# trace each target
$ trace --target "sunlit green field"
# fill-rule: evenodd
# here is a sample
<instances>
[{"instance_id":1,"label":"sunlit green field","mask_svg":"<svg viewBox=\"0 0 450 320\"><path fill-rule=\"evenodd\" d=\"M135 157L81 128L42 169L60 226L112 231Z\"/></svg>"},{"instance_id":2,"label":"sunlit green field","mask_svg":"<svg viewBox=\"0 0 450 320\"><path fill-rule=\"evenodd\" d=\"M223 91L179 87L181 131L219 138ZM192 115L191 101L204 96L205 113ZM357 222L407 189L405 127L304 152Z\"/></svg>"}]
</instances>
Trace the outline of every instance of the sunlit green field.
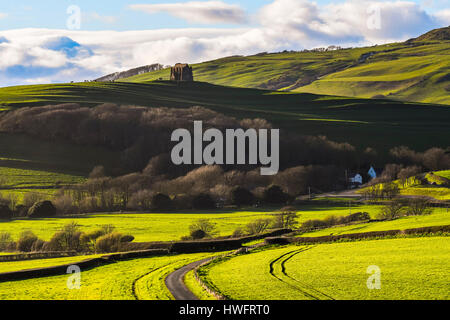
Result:
<instances>
[{"instance_id":1,"label":"sunlit green field","mask_svg":"<svg viewBox=\"0 0 450 320\"><path fill-rule=\"evenodd\" d=\"M441 171L435 172L436 175L449 179L450 179L450 170L443 170L445 171Z\"/></svg>"},{"instance_id":2,"label":"sunlit green field","mask_svg":"<svg viewBox=\"0 0 450 320\"><path fill-rule=\"evenodd\" d=\"M450 213L444 208L435 208L432 215L416 216L410 216L402 217L398 219L390 221L373 222L369 223L348 225L349 226L339 226L302 234L300 236L314 237L318 236L333 235L378 231L393 230L402 230L422 227L437 226L450 225Z\"/></svg>"},{"instance_id":3,"label":"sunlit green field","mask_svg":"<svg viewBox=\"0 0 450 320\"><path fill-rule=\"evenodd\" d=\"M76 263L87 259L97 257L101 255L87 255L85 256L78 256L58 258L28 260L18 261L4 262L0 262L0 273L6 272L10 272L29 269L49 267L54 266L63 265L71 263L77 264Z\"/></svg>"},{"instance_id":4,"label":"sunlit green field","mask_svg":"<svg viewBox=\"0 0 450 320\"><path fill-rule=\"evenodd\" d=\"M79 183L85 180L84 177L76 176L65 174L53 172L37 170L23 169L3 167L0 167L0 175L2 178L3 187L9 188L13 187L22 189L26 189L30 187L45 187L54 186L57 184L61 185L74 184Z\"/></svg>"},{"instance_id":5,"label":"sunlit green field","mask_svg":"<svg viewBox=\"0 0 450 320\"><path fill-rule=\"evenodd\" d=\"M67 289L67 282L70 275L53 276L20 281L0 282L0 300L118 300L151 299L165 300L173 298L163 283L167 274L184 265L211 256L211 253L200 253L198 254L191 254L153 257L116 262L81 272L81 289Z\"/></svg>"},{"instance_id":6,"label":"sunlit green field","mask_svg":"<svg viewBox=\"0 0 450 320\"><path fill-rule=\"evenodd\" d=\"M21 203L25 194L28 193L37 193L46 199L52 199L52 197L58 190L62 186L80 183L86 180L86 178L82 176L73 174L67 174L59 172L29 169L25 169L12 167L6 167L0 166L0 187L2 188L0 191L0 195L6 196L9 194L15 194L19 203ZM26 163L24 162L23 166L26 167Z\"/></svg>"},{"instance_id":7,"label":"sunlit green field","mask_svg":"<svg viewBox=\"0 0 450 320\"><path fill-rule=\"evenodd\" d=\"M441 186L445 186L448 182L448 181L444 179L449 179L450 175L450 170L443 170L445 171L440 171L429 173L426 174L425 177L428 181L429 183L433 183L436 185Z\"/></svg>"},{"instance_id":8,"label":"sunlit green field","mask_svg":"<svg viewBox=\"0 0 450 320\"><path fill-rule=\"evenodd\" d=\"M424 185L420 185L420 180L415 177L408 178L405 184L398 180L393 181L399 188L401 195L414 196L421 196L433 198L439 200L450 200L450 188L443 183L443 181L439 180L438 181L439 177L450 179L450 170L444 170L431 173L426 173L425 177L428 182ZM363 194L367 188L361 188L355 192ZM380 184L376 186L381 189L384 187Z\"/></svg>"},{"instance_id":9,"label":"sunlit green field","mask_svg":"<svg viewBox=\"0 0 450 320\"><path fill-rule=\"evenodd\" d=\"M430 197L434 198L438 200L450 200L450 188L445 187L427 186L414 186L406 188L400 190L400 195L422 196Z\"/></svg>"},{"instance_id":10,"label":"sunlit green field","mask_svg":"<svg viewBox=\"0 0 450 320\"><path fill-rule=\"evenodd\" d=\"M216 298L206 291L199 283L196 279L193 270L186 274L184 281L185 284L190 291L201 300L216 300Z\"/></svg>"},{"instance_id":11,"label":"sunlit green field","mask_svg":"<svg viewBox=\"0 0 450 320\"><path fill-rule=\"evenodd\" d=\"M10 167L4 167L0 166L0 184L3 190L0 190L0 194L4 196L11 194L17 195L17 199L20 203L26 193L39 193L44 199L51 199L58 189L59 188L65 185L70 185L80 183L87 179L83 176L67 174L56 172L39 170L25 169Z\"/></svg>"},{"instance_id":12,"label":"sunlit green field","mask_svg":"<svg viewBox=\"0 0 450 320\"><path fill-rule=\"evenodd\" d=\"M197 253L199 254L180 255L175 258L165 260L166 264L158 269L138 278L134 283L134 291L137 299L144 300L170 300L174 298L165 285L165 278L172 272L192 262L219 255L222 253ZM191 282L190 286L196 288L194 292L195 293L199 294L199 298L207 297L196 282Z\"/></svg>"},{"instance_id":13,"label":"sunlit green field","mask_svg":"<svg viewBox=\"0 0 450 320\"><path fill-rule=\"evenodd\" d=\"M428 238L414 238L362 241L346 243L322 244L315 246L287 246L238 256L202 269L203 275L218 291L233 299L262 299L310 300L347 299L369 300L380 299L449 299L448 278L450 259L450 237L430 237ZM366 273L368 266L379 266L381 273L381 289L368 290L367 281L370 275Z\"/></svg>"},{"instance_id":14,"label":"sunlit green field","mask_svg":"<svg viewBox=\"0 0 450 320\"><path fill-rule=\"evenodd\" d=\"M209 219L216 224L219 235L230 235L239 227L243 227L250 222L263 218L272 218L275 212L269 210L265 211L212 212L196 213L151 213L139 214L135 213L129 214L95 214L79 216L36 219L20 219L0 222L0 232L9 232L15 240L23 230L31 230L39 237L44 240L49 240L53 234L61 229L63 225L73 221L77 222L83 231L96 229L103 225L110 224L114 225L120 233L133 235L137 242L178 240L183 236L189 235L189 226L198 219ZM329 215L349 215L349 210L346 206L339 207L319 206L307 207L299 210L299 222L311 219L321 219ZM362 206L351 209L376 214L378 206Z\"/></svg>"},{"instance_id":15,"label":"sunlit green field","mask_svg":"<svg viewBox=\"0 0 450 320\"><path fill-rule=\"evenodd\" d=\"M47 200L52 200L57 192L58 192L58 189L42 189L34 188L32 189L8 189L0 190L0 194L5 197L7 197L10 195L14 195L14 197L16 197L19 204L23 203L24 198L26 194L31 193L38 194L40 199Z\"/></svg>"}]
</instances>

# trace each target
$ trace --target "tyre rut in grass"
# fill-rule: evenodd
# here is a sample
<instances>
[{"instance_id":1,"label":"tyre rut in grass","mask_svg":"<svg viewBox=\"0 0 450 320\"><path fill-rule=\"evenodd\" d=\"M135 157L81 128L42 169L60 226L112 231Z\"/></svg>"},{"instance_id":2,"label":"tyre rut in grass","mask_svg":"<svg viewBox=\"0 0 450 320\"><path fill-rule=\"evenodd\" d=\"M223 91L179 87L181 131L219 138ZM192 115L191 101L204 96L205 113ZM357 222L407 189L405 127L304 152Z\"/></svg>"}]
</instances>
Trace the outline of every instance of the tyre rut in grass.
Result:
<instances>
[{"instance_id":1,"label":"tyre rut in grass","mask_svg":"<svg viewBox=\"0 0 450 320\"><path fill-rule=\"evenodd\" d=\"M164 284L164 280L166 276L180 265L180 261L176 261L168 264L153 270L135 280L133 284L133 293L137 300L170 300L174 299ZM159 281L157 281L163 285L160 287L152 287L151 282L153 277L158 277ZM184 259L181 263L183 265L187 263Z\"/></svg>"},{"instance_id":2,"label":"tyre rut in grass","mask_svg":"<svg viewBox=\"0 0 450 320\"><path fill-rule=\"evenodd\" d=\"M168 275L178 269L191 263L196 261L198 259L183 259L165 265L150 271L136 279L133 284L133 294L137 300L171 300L175 299L170 291L165 284L165 280ZM152 280L157 276L157 283L159 286L152 285Z\"/></svg>"},{"instance_id":3,"label":"tyre rut in grass","mask_svg":"<svg viewBox=\"0 0 450 320\"><path fill-rule=\"evenodd\" d=\"M134 280L132 286L132 293L136 300L140 300L139 290L137 286L138 282L155 272L164 268L170 265L171 264L167 264L165 265L160 267L152 270L147 273L143 275L142 275Z\"/></svg>"},{"instance_id":4,"label":"tyre rut in grass","mask_svg":"<svg viewBox=\"0 0 450 320\"><path fill-rule=\"evenodd\" d=\"M288 275L286 268L286 263L292 258L298 254L314 248L316 246L311 246L287 252L272 261L269 266L269 271L272 276L278 280L295 289L307 298L315 300L334 300L332 297L302 282Z\"/></svg>"}]
</instances>

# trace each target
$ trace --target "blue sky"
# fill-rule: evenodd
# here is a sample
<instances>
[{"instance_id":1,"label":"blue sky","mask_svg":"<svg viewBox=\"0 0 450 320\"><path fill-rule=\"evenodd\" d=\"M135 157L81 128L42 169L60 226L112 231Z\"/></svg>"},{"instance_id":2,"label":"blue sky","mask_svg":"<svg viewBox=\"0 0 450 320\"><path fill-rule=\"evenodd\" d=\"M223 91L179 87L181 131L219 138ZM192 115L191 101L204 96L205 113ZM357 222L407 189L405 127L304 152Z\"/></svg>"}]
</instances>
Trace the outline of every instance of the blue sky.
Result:
<instances>
[{"instance_id":1,"label":"blue sky","mask_svg":"<svg viewBox=\"0 0 450 320\"><path fill-rule=\"evenodd\" d=\"M151 4L177 2L179 3L188 2L191 0L170 1L150 0L133 1L125 0L96 1L88 0L21 0L19 1L2 1L0 4L0 12L8 15L4 18L0 20L0 30L23 28L52 28L56 29L65 28L67 15L66 10L69 5L78 5L85 13L96 13L104 17L114 17L114 22L103 21L100 19L90 19L83 24L83 30L140 30L162 28L205 27L205 25L188 23L185 21L173 17L166 13L160 13L149 16L148 14L131 10L129 6L135 4ZM250 14L254 14L262 7L272 2L271 0L254 0L238 1L234 0L225 2L239 5L243 8ZM449 7L448 0L409 0L420 5L425 8L430 12L434 12L438 11L446 6ZM320 0L314 1L320 5L332 3L341 3L346 1ZM230 27L230 25L217 25L220 27Z\"/></svg>"},{"instance_id":2,"label":"blue sky","mask_svg":"<svg viewBox=\"0 0 450 320\"><path fill-rule=\"evenodd\" d=\"M129 1L117 0L103 1L81 0L64 1L50 0L40 0L37 4L37 0L22 0L18 6L16 2L2 1L0 4L0 12L9 15L4 19L0 19L0 30L20 28L52 28L56 29L65 28L67 15L66 10L69 5L78 5L85 13L97 13L102 16L115 18L115 22L108 22L91 19L82 26L84 30L139 30L163 28L206 27L202 25L191 24L171 16L166 13L161 13L150 16L142 12L131 10L129 6L135 4L151 4L177 2L181 3L190 1L160 1L156 0L150 1ZM255 13L260 7L272 1L268 0L255 0L253 1L225 1L231 4L237 4L244 8L250 13ZM227 27L227 25L219 25L222 27Z\"/></svg>"},{"instance_id":3,"label":"blue sky","mask_svg":"<svg viewBox=\"0 0 450 320\"><path fill-rule=\"evenodd\" d=\"M19 0L0 2L0 86L21 84L78 81L95 78L105 74L153 63L168 65L178 62L194 63L236 54L245 55L266 51L298 50L330 45L351 46L364 46L405 40L436 28L450 25L450 0L444 0L267 0L249 0L245 1L227 0L116 0L104 1L82 0ZM70 16L66 9L75 4L81 11L80 28L68 30L67 23Z\"/></svg>"}]
</instances>

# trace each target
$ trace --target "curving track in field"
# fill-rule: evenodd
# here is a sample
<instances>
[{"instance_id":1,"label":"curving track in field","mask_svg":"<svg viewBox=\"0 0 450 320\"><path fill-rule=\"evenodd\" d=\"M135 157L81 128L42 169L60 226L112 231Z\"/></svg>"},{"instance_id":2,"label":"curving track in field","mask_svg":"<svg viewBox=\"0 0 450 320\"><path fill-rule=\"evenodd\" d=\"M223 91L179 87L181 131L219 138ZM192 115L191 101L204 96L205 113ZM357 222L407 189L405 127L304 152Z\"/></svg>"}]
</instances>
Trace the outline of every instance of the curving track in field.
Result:
<instances>
[{"instance_id":1,"label":"curving track in field","mask_svg":"<svg viewBox=\"0 0 450 320\"><path fill-rule=\"evenodd\" d=\"M335 300L334 298L327 294L318 290L307 284L289 275L286 268L286 263L295 256L303 252L313 249L315 246L302 247L303 248L290 251L285 253L271 261L269 265L269 272L271 276L282 282L286 285L294 289L307 299L314 300ZM212 257L200 260L185 265L168 274L165 279L165 285L172 295L177 300L198 300L198 297L188 289L184 282L185 275L199 266L212 259ZM142 277L143 281L148 276L152 274L153 271ZM171 266L173 267L173 263L169 265L159 269L162 269ZM139 293L135 296L139 299Z\"/></svg>"},{"instance_id":2,"label":"curving track in field","mask_svg":"<svg viewBox=\"0 0 450 320\"><path fill-rule=\"evenodd\" d=\"M132 291L133 295L136 300L142 300L142 295L140 287L141 287L140 282L145 282L145 284L148 277L153 275L153 273L157 272L171 265L172 264L168 264L155 269L153 269L147 273L142 275L134 280L132 284Z\"/></svg>"},{"instance_id":3,"label":"curving track in field","mask_svg":"<svg viewBox=\"0 0 450 320\"><path fill-rule=\"evenodd\" d=\"M213 257L208 257L197 261L190 259L186 259L172 262L148 272L135 279L132 285L132 291L135 299L138 300L159 300L164 299L187 300L198 300L198 297L188 289L184 282L185 275L199 266L213 259Z\"/></svg>"},{"instance_id":4,"label":"curving track in field","mask_svg":"<svg viewBox=\"0 0 450 320\"><path fill-rule=\"evenodd\" d=\"M196 261L184 266L181 268L171 273L165 278L165 282L166 286L176 300L199 300L197 296L188 289L184 282L184 279L187 273L193 270L203 264L211 260L213 258L207 258L202 260Z\"/></svg>"},{"instance_id":5,"label":"curving track in field","mask_svg":"<svg viewBox=\"0 0 450 320\"><path fill-rule=\"evenodd\" d=\"M269 271L270 275L287 285L296 290L302 295L308 299L317 300L334 300L334 298L327 294L318 290L307 284L289 275L286 269L286 263L295 256L303 252L313 249L316 246L311 246L287 252L280 256L270 262L269 267Z\"/></svg>"},{"instance_id":6,"label":"curving track in field","mask_svg":"<svg viewBox=\"0 0 450 320\"><path fill-rule=\"evenodd\" d=\"M175 261L162 266L158 268L154 269L143 275L142 275L134 280L132 290L133 290L133 294L136 300L169 300L174 298L177 299L177 298L172 292L169 287L167 287L165 279L169 276L176 271L173 271L192 261L186 260L182 261ZM156 284L154 281L156 278Z\"/></svg>"}]
</instances>

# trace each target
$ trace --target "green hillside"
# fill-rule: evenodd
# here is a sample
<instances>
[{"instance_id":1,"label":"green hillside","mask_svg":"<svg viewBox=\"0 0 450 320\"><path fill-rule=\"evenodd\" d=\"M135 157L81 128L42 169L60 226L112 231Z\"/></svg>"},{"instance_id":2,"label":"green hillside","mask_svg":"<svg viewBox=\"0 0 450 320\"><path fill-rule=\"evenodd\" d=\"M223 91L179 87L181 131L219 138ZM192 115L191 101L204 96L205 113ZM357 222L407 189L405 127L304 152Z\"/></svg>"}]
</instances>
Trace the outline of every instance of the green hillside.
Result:
<instances>
[{"instance_id":1,"label":"green hillside","mask_svg":"<svg viewBox=\"0 0 450 320\"><path fill-rule=\"evenodd\" d=\"M312 82L318 77L353 66L363 54L373 51L382 51L391 47L381 46L372 48L361 48L322 52L300 52L266 53L250 56L234 56L192 65L194 74L195 80L224 85L278 90L283 89L293 89ZM126 82L143 82L161 79L168 80L170 76L170 68L143 74L120 80Z\"/></svg>"},{"instance_id":2,"label":"green hillside","mask_svg":"<svg viewBox=\"0 0 450 320\"><path fill-rule=\"evenodd\" d=\"M450 40L442 36L448 27L427 36L413 41L371 47L319 52L287 52L246 56L234 56L193 65L195 80L221 85L276 90L285 90L321 94L370 98L374 97L395 99L406 101L446 104L450 104ZM161 79L166 80L170 77L170 68L140 75L120 80L126 82L143 82Z\"/></svg>"},{"instance_id":3,"label":"green hillside","mask_svg":"<svg viewBox=\"0 0 450 320\"><path fill-rule=\"evenodd\" d=\"M36 138L15 134L0 133L0 167L18 170L23 169L41 171L50 171L56 173L67 173L77 176L85 176L91 171L94 166L101 164L108 168L112 168L117 167L119 154L101 147L95 147L75 145L57 141L44 141Z\"/></svg>"},{"instance_id":4,"label":"green hillside","mask_svg":"<svg viewBox=\"0 0 450 320\"><path fill-rule=\"evenodd\" d=\"M431 41L435 40L439 41L446 40L450 40L450 27L446 27L446 28L435 29L428 32L416 38L412 39L411 39L407 42L412 42Z\"/></svg>"},{"instance_id":5,"label":"green hillside","mask_svg":"<svg viewBox=\"0 0 450 320\"><path fill-rule=\"evenodd\" d=\"M199 272L204 281L215 290L233 300L367 300L449 299L446 270L450 256L448 248L450 242L448 237L429 237L431 238L389 239L343 243L323 244L312 246L297 246L271 247L232 257L219 260L200 268ZM371 265L381 269L381 290L368 290L367 271Z\"/></svg>"},{"instance_id":6,"label":"green hillside","mask_svg":"<svg viewBox=\"0 0 450 320\"><path fill-rule=\"evenodd\" d=\"M14 193L21 202L25 193L31 192L40 194L45 198L51 197L60 186L77 183L83 181L96 165L102 165L110 172L115 173L120 167L120 154L101 147L75 145L56 141L45 141L35 138L22 135L0 133L0 196L7 196Z\"/></svg>"},{"instance_id":7,"label":"green hillside","mask_svg":"<svg viewBox=\"0 0 450 320\"><path fill-rule=\"evenodd\" d=\"M383 52L373 55L368 62L342 71L333 73L318 80L309 85L300 88L295 91L321 94L328 92L338 95L364 97L368 98L385 96L389 98L407 101L414 101L450 104L450 80L448 76L450 69L450 54L449 56L450 43L432 43L418 47L406 47L390 52Z\"/></svg>"},{"instance_id":8,"label":"green hillside","mask_svg":"<svg viewBox=\"0 0 450 320\"><path fill-rule=\"evenodd\" d=\"M450 170L445 170L443 171L431 172L425 173L410 177L406 181L397 180L393 181L399 188L400 194L406 196L418 196L431 198L437 200L450 200ZM357 193L364 194L370 187L358 189ZM381 183L374 186L380 190L382 191L384 183Z\"/></svg>"},{"instance_id":9,"label":"green hillside","mask_svg":"<svg viewBox=\"0 0 450 320\"><path fill-rule=\"evenodd\" d=\"M202 106L238 118L265 118L281 129L311 135L325 135L334 140L349 142L357 146L365 147L372 146L383 152L394 146L407 145L419 150L435 146L447 147L449 143L448 133L450 126L450 109L437 105L407 103L382 100L360 99L275 91L227 87L198 82L190 83L177 83L164 81L142 83L83 83L25 86L0 88L0 104L9 109L28 106L75 102L90 106L108 102L112 103L156 107L181 107Z\"/></svg>"}]
</instances>

